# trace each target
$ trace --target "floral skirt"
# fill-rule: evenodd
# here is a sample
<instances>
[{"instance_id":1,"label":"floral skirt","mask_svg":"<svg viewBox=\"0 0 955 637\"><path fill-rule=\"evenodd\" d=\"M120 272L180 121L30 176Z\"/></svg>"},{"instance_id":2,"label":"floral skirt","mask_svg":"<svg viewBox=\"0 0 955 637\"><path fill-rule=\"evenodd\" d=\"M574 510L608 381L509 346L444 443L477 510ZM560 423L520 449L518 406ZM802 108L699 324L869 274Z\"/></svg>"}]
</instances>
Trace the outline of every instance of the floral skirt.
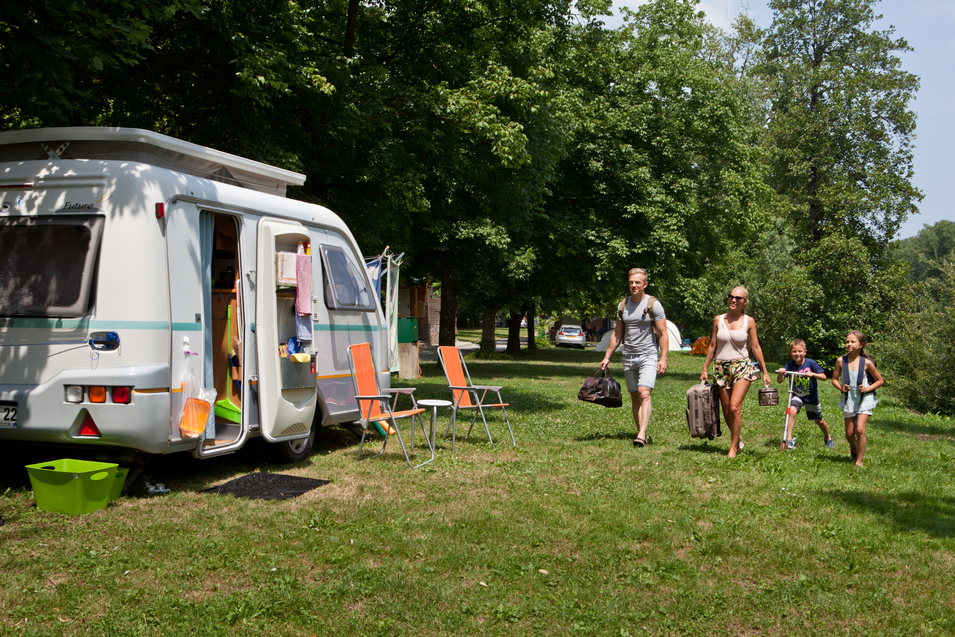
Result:
<instances>
[{"instance_id":1,"label":"floral skirt","mask_svg":"<svg viewBox=\"0 0 955 637\"><path fill-rule=\"evenodd\" d=\"M736 381L740 380L753 381L759 379L759 372L751 359L747 358L742 358L729 361L715 361L715 370L716 382L720 387L731 388Z\"/></svg>"}]
</instances>

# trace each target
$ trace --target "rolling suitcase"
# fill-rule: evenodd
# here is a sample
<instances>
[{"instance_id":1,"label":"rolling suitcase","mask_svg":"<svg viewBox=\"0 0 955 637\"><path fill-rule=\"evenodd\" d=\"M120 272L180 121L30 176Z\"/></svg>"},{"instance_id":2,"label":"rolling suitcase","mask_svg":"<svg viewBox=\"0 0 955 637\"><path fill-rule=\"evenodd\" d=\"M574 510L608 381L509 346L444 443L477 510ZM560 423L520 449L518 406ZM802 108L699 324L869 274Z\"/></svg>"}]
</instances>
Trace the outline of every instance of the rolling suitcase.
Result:
<instances>
[{"instance_id":1,"label":"rolling suitcase","mask_svg":"<svg viewBox=\"0 0 955 637\"><path fill-rule=\"evenodd\" d=\"M720 424L720 409L717 384L709 385L702 383L690 388L687 392L687 402L686 415L691 437L696 438L706 438L710 440L722 435Z\"/></svg>"}]
</instances>

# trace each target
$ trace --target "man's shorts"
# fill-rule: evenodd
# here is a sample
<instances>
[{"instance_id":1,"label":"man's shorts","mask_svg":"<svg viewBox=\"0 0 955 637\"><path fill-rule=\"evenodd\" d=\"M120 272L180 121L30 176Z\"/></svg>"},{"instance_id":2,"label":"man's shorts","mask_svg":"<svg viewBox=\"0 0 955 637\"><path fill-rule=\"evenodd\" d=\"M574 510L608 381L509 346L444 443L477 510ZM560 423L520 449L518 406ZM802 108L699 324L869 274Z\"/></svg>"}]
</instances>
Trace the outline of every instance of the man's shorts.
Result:
<instances>
[{"instance_id":1,"label":"man's shorts","mask_svg":"<svg viewBox=\"0 0 955 637\"><path fill-rule=\"evenodd\" d=\"M821 404L815 404L804 402L803 399L797 396L793 396L790 401L790 406L795 408L797 414L804 406L807 419L814 422L823 420Z\"/></svg>"},{"instance_id":2,"label":"man's shorts","mask_svg":"<svg viewBox=\"0 0 955 637\"><path fill-rule=\"evenodd\" d=\"M636 392L640 386L647 387L652 390L654 388L657 372L658 357L654 354L641 356L637 355L630 355L623 353L623 368L628 392Z\"/></svg>"},{"instance_id":3,"label":"man's shorts","mask_svg":"<svg viewBox=\"0 0 955 637\"><path fill-rule=\"evenodd\" d=\"M729 389L737 381L742 380L753 381L759 379L759 373L754 363L748 358L741 358L736 360L726 361L715 361L715 379L718 386Z\"/></svg>"}]
</instances>

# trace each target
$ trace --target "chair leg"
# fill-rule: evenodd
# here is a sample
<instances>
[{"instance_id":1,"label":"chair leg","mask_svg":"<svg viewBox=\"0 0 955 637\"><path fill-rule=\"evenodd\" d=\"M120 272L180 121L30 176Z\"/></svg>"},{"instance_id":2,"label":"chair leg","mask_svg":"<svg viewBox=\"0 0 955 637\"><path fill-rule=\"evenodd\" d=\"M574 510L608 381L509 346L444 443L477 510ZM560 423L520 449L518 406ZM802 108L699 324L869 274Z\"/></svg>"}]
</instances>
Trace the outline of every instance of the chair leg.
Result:
<instances>
[{"instance_id":1,"label":"chair leg","mask_svg":"<svg viewBox=\"0 0 955 637\"><path fill-rule=\"evenodd\" d=\"M482 406L481 406L480 401L477 406L477 411L481 415L483 423L491 445L493 447L494 445L486 419ZM474 418L476 419L477 412Z\"/></svg>"},{"instance_id":2,"label":"chair leg","mask_svg":"<svg viewBox=\"0 0 955 637\"><path fill-rule=\"evenodd\" d=\"M506 409L503 407L501 407L512 441L512 446L516 447L516 443L513 432L509 423L509 420L506 413Z\"/></svg>"},{"instance_id":3,"label":"chair leg","mask_svg":"<svg viewBox=\"0 0 955 637\"><path fill-rule=\"evenodd\" d=\"M474 417L473 417L466 435L466 439L468 439L475 423L476 422L476 418L478 414L477 407L474 413ZM493 442L492 445L493 447Z\"/></svg>"},{"instance_id":4,"label":"chair leg","mask_svg":"<svg viewBox=\"0 0 955 637\"><path fill-rule=\"evenodd\" d=\"M452 437L452 446L451 450L453 454L454 453L456 434L456 420L457 410L455 407L452 412L452 417L450 422L447 428L444 437L445 441L450 430Z\"/></svg>"},{"instance_id":5,"label":"chair leg","mask_svg":"<svg viewBox=\"0 0 955 637\"><path fill-rule=\"evenodd\" d=\"M421 427L430 451L431 451L431 458L427 461L420 464L419 467L432 461L435 459L435 441L431 440L426 427L422 418L420 414L416 416ZM412 418L412 428L414 427L414 423Z\"/></svg>"},{"instance_id":6,"label":"chair leg","mask_svg":"<svg viewBox=\"0 0 955 637\"><path fill-rule=\"evenodd\" d=\"M367 429L363 427L362 432L358 454L358 458L359 462L362 458L361 458L363 446L367 433Z\"/></svg>"},{"instance_id":7,"label":"chair leg","mask_svg":"<svg viewBox=\"0 0 955 637\"><path fill-rule=\"evenodd\" d=\"M412 469L417 468L434 460L434 454L432 451L432 457L428 460L418 465L413 465L402 439L397 423L392 420L392 425L395 430L395 435L397 436L407 462ZM412 418L412 430L413 432L414 422Z\"/></svg>"},{"instance_id":8,"label":"chair leg","mask_svg":"<svg viewBox=\"0 0 955 637\"><path fill-rule=\"evenodd\" d=\"M363 426L362 433L362 437L360 443L358 454L358 459L359 461L363 460L362 455L362 451L363 445L366 439L367 431L367 425ZM377 453L364 459L374 458L384 454L388 440L389 436L385 435L383 444L381 450Z\"/></svg>"}]
</instances>

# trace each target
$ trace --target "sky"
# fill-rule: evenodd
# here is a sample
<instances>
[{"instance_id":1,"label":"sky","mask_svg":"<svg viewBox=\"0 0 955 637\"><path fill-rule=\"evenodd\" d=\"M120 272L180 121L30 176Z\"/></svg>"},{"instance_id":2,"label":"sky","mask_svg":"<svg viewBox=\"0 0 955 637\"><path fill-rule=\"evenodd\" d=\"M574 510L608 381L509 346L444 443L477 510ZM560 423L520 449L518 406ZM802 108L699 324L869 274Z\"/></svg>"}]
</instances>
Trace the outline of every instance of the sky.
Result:
<instances>
[{"instance_id":1,"label":"sky","mask_svg":"<svg viewBox=\"0 0 955 637\"><path fill-rule=\"evenodd\" d=\"M917 214L910 216L903 225L897 238L914 236L926 225L931 225L943 219L955 220L955 206L948 199L948 173L955 164L955 111L952 107L955 94L955 0L883 0L874 5L875 14L884 16L875 26L881 30L894 25L896 38L904 38L914 50L898 54L904 69L920 77L920 88L910 107L918 117L914 154L914 184L924 195ZM767 28L772 24L772 13L764 0L700 0L699 7L714 25L728 31L735 16L746 12L760 27ZM611 29L622 24L619 8L625 6L635 9L646 0L614 0L614 16L603 20Z\"/></svg>"}]
</instances>

